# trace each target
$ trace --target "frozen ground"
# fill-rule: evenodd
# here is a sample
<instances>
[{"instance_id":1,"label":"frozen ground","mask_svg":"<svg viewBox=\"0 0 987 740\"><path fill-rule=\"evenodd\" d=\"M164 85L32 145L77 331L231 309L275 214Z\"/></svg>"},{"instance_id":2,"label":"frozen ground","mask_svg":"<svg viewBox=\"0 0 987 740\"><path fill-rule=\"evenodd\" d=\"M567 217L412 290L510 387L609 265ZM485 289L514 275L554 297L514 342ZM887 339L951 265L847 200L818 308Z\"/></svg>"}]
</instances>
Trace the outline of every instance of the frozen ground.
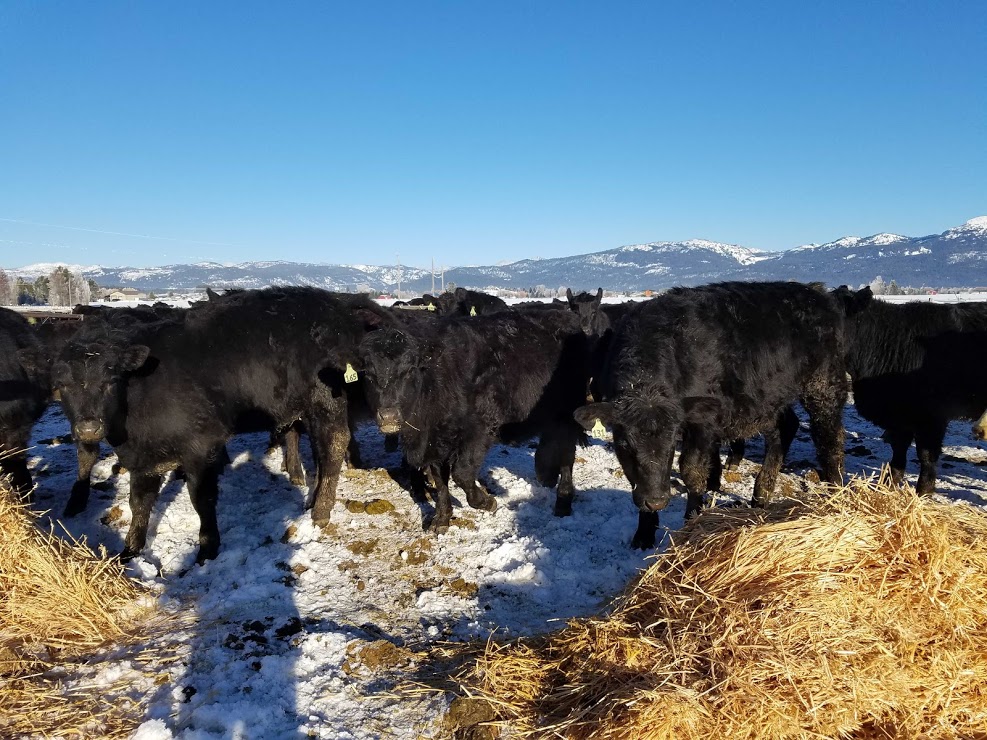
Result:
<instances>
[{"instance_id":1,"label":"frozen ground","mask_svg":"<svg viewBox=\"0 0 987 740\"><path fill-rule=\"evenodd\" d=\"M416 503L397 481L401 454L384 452L382 438L369 426L359 434L365 459L374 469L344 472L329 532L314 529L303 507L306 491L290 484L280 469L281 452L265 454L267 435L245 435L229 444L233 465L222 478L218 521L223 540L219 558L200 568L194 564L198 523L181 480L166 483L154 512L144 556L131 565L132 574L152 586L165 604L192 617L181 633L182 659L167 666L139 665L123 658L93 680L130 679L138 692L152 695L149 710L136 736L145 740L168 738L424 738L436 736L444 698L397 698L389 692L412 656L411 652L381 650L382 640L413 650L433 640L484 638L493 630L510 635L533 634L560 626L559 620L591 614L622 588L647 559L628 545L638 518L616 459L603 442L580 450L574 478L578 489L574 515L560 520L552 515L554 494L534 481L532 448L495 446L481 474L500 503L494 515L457 507L453 528L439 537L421 532L422 515L431 506ZM75 476L75 448L67 439L68 424L54 405L35 428L31 462L37 480L36 507L61 512ZM99 483L87 512L65 523L69 533L119 552L129 522L128 475L112 475L113 456L108 448L93 474ZM939 486L944 495L987 507L987 449L972 440L967 421L949 427ZM857 417L851 405L846 412L848 473L873 472L890 454L877 429ZM802 488L815 455L804 422L778 488ZM755 440L740 473L725 483L725 498L748 498L763 450ZM682 486L661 520L666 529L681 527L685 503Z\"/></svg>"}]
</instances>

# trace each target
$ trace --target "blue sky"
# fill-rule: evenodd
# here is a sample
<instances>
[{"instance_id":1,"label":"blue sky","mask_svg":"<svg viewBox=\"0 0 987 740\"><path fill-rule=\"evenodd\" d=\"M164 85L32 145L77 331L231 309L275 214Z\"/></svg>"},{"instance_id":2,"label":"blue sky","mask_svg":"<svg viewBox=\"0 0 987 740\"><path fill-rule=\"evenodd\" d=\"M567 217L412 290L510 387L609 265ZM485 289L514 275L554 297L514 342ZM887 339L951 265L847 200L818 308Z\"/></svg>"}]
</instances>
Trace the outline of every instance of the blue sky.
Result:
<instances>
[{"instance_id":1,"label":"blue sky","mask_svg":"<svg viewBox=\"0 0 987 740\"><path fill-rule=\"evenodd\" d=\"M987 2L965 2L427 2L28 2L5 0L0 6L0 265L11 267L41 261L120 265L276 259L384 264L478 263L582 253L647 241L700 237L771 250L888 230L913 236L939 232L987 211Z\"/></svg>"}]
</instances>

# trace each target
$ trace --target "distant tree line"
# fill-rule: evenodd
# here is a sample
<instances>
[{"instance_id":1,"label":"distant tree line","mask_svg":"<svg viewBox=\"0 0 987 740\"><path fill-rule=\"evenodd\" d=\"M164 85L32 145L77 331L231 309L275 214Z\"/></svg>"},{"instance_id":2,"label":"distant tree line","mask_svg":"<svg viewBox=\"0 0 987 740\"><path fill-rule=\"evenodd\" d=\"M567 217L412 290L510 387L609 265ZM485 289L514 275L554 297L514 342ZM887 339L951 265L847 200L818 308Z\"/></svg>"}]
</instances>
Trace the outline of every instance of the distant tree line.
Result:
<instances>
[{"instance_id":1,"label":"distant tree line","mask_svg":"<svg viewBox=\"0 0 987 740\"><path fill-rule=\"evenodd\" d=\"M38 277L32 283L20 278L13 280L4 270L0 269L0 305L33 305L72 306L82 303L89 303L94 295L98 296L101 288L92 280L72 273L67 267L59 266L48 275Z\"/></svg>"}]
</instances>

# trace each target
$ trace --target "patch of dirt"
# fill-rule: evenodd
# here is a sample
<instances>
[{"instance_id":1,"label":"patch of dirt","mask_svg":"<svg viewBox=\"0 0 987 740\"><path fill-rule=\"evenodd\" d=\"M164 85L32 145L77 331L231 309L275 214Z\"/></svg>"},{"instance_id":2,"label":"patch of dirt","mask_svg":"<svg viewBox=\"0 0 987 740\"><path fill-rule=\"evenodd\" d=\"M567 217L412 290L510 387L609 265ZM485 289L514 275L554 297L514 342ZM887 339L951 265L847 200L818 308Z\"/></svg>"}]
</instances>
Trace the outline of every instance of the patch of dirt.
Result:
<instances>
[{"instance_id":1,"label":"patch of dirt","mask_svg":"<svg viewBox=\"0 0 987 740\"><path fill-rule=\"evenodd\" d=\"M292 539L297 532L297 526L291 524L286 530L281 539L281 543L286 544Z\"/></svg>"},{"instance_id":2,"label":"patch of dirt","mask_svg":"<svg viewBox=\"0 0 987 740\"><path fill-rule=\"evenodd\" d=\"M475 583L469 582L461 577L459 577L447 584L448 588L455 593L465 598L472 598L478 593L478 585Z\"/></svg>"},{"instance_id":3,"label":"patch of dirt","mask_svg":"<svg viewBox=\"0 0 987 740\"><path fill-rule=\"evenodd\" d=\"M341 668L347 675L351 675L362 668L371 673L407 667L415 662L415 653L386 640L377 640L372 642L358 641L351 642L347 647L347 657Z\"/></svg>"},{"instance_id":4,"label":"patch of dirt","mask_svg":"<svg viewBox=\"0 0 987 740\"><path fill-rule=\"evenodd\" d=\"M123 511L121 507L115 504L101 519L101 523L108 525L118 521L123 518Z\"/></svg>"},{"instance_id":5,"label":"patch of dirt","mask_svg":"<svg viewBox=\"0 0 987 740\"><path fill-rule=\"evenodd\" d=\"M370 515L381 515L395 511L395 506L390 502L384 499L374 499L366 504L365 512Z\"/></svg>"},{"instance_id":6,"label":"patch of dirt","mask_svg":"<svg viewBox=\"0 0 987 740\"><path fill-rule=\"evenodd\" d=\"M346 548L355 555L365 556L373 552L377 548L378 539L373 539L364 541L358 540L346 544Z\"/></svg>"},{"instance_id":7,"label":"patch of dirt","mask_svg":"<svg viewBox=\"0 0 987 740\"><path fill-rule=\"evenodd\" d=\"M499 729L495 726L481 724L497 720L496 712L491 704L484 700L465 697L457 697L451 704L448 711L443 719L443 729L452 734L456 740L494 740L500 736Z\"/></svg>"},{"instance_id":8,"label":"patch of dirt","mask_svg":"<svg viewBox=\"0 0 987 740\"><path fill-rule=\"evenodd\" d=\"M728 471L724 471L722 474L723 480L729 483L739 483L743 480L743 476L741 472L737 470L732 470Z\"/></svg>"}]
</instances>

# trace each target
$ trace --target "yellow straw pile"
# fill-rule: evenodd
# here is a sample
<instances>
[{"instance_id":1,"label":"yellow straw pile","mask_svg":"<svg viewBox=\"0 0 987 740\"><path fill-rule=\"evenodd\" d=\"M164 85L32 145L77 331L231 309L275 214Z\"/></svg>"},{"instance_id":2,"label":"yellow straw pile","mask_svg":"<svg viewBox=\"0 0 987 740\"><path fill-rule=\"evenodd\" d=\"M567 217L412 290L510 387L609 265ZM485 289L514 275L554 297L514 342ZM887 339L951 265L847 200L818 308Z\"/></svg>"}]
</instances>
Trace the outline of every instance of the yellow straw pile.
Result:
<instances>
[{"instance_id":1,"label":"yellow straw pile","mask_svg":"<svg viewBox=\"0 0 987 740\"><path fill-rule=\"evenodd\" d=\"M965 504L943 504L895 489L885 480L856 481L831 497L779 503L765 510L714 508L688 524L604 617L572 621L565 629L543 638L501 645L493 644L460 681L468 693L486 698L514 731L544 737L653 740L799 738L987 738L987 514Z\"/></svg>"},{"instance_id":2,"label":"yellow straw pile","mask_svg":"<svg viewBox=\"0 0 987 740\"><path fill-rule=\"evenodd\" d=\"M124 575L121 563L98 556L82 543L63 540L36 528L36 516L19 503L5 482L0 479L0 737L31 735L74 737L126 737L142 719L135 702L124 696L125 686L89 689L79 684L83 663L96 661L95 651L133 638L142 624L152 615L152 606L140 605L142 590Z\"/></svg>"}]
</instances>

